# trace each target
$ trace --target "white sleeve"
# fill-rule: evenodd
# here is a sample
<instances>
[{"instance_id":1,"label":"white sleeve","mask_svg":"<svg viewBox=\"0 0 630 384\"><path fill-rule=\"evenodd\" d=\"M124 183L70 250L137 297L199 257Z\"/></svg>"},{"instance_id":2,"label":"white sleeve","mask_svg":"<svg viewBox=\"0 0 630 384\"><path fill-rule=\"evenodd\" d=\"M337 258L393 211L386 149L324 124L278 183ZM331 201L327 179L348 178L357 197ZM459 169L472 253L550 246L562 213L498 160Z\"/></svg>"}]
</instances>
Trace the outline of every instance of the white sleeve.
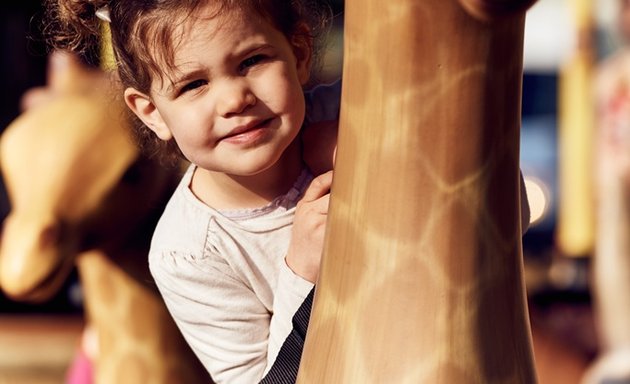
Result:
<instances>
[{"instance_id":1,"label":"white sleeve","mask_svg":"<svg viewBox=\"0 0 630 384\"><path fill-rule=\"evenodd\" d=\"M273 309L274 313L271 320L267 364L266 374L273 364L281 347L293 328L292 320L295 314L306 298L314 286L314 284L297 275L283 262L279 274L277 287L275 293Z\"/></svg>"},{"instance_id":2,"label":"white sleeve","mask_svg":"<svg viewBox=\"0 0 630 384\"><path fill-rule=\"evenodd\" d=\"M201 260L191 260L171 254L151 256L151 272L167 307L187 342L216 383L257 383L263 376L267 363L267 349L271 314L258 299L253 291L237 278L230 266L219 258L205 258Z\"/></svg>"}]
</instances>

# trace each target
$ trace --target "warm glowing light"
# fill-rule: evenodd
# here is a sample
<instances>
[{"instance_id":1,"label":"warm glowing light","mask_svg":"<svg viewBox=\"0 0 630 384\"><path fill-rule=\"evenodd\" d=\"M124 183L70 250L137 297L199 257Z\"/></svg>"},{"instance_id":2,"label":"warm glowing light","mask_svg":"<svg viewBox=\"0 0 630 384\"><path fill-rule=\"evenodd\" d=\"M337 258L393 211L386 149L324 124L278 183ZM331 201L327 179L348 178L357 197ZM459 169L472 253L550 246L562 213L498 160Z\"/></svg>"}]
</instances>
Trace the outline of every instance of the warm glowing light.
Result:
<instances>
[{"instance_id":1,"label":"warm glowing light","mask_svg":"<svg viewBox=\"0 0 630 384\"><path fill-rule=\"evenodd\" d=\"M525 187L526 189L530 207L530 225L534 225L539 222L542 221L547 214L549 209L549 192L547 186L541 180L531 177L525 177Z\"/></svg>"}]
</instances>

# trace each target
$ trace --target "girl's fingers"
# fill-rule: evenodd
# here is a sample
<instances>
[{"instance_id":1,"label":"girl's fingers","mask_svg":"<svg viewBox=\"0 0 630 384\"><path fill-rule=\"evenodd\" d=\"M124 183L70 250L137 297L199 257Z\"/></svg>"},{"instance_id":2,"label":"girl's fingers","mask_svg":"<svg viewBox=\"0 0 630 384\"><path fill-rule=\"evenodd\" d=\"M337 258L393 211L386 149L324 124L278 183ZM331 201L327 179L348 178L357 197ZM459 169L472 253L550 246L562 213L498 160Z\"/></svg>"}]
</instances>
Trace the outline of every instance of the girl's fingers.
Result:
<instances>
[{"instance_id":1,"label":"girl's fingers","mask_svg":"<svg viewBox=\"0 0 630 384\"><path fill-rule=\"evenodd\" d=\"M323 196L312 203L313 205L313 210L321 214L327 215L330 197L330 196L329 192Z\"/></svg>"},{"instance_id":2,"label":"girl's fingers","mask_svg":"<svg viewBox=\"0 0 630 384\"><path fill-rule=\"evenodd\" d=\"M310 185L305 192L304 197L301 199L305 202L311 202L316 200L329 193L332 182L333 176L333 171L329 171L325 173L314 178Z\"/></svg>"}]
</instances>

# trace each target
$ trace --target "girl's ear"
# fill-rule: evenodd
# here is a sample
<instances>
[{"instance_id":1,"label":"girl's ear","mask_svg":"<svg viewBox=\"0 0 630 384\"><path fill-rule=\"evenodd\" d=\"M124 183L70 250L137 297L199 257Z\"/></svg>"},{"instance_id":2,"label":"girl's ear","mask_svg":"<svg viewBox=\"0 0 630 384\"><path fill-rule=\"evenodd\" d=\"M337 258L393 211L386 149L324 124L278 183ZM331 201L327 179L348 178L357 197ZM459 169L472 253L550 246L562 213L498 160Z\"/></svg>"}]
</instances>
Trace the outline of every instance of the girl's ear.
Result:
<instances>
[{"instance_id":1,"label":"girl's ear","mask_svg":"<svg viewBox=\"0 0 630 384\"><path fill-rule=\"evenodd\" d=\"M124 98L127 105L149 129L150 129L162 140L167 141L172 138L172 134L155 105L152 101L149 96L132 88L127 88L124 92Z\"/></svg>"},{"instance_id":2,"label":"girl's ear","mask_svg":"<svg viewBox=\"0 0 630 384\"><path fill-rule=\"evenodd\" d=\"M306 84L310 77L313 52L313 41L310 29L306 23L301 23L297 28L290 41L296 60L296 66L299 79L302 85Z\"/></svg>"}]
</instances>

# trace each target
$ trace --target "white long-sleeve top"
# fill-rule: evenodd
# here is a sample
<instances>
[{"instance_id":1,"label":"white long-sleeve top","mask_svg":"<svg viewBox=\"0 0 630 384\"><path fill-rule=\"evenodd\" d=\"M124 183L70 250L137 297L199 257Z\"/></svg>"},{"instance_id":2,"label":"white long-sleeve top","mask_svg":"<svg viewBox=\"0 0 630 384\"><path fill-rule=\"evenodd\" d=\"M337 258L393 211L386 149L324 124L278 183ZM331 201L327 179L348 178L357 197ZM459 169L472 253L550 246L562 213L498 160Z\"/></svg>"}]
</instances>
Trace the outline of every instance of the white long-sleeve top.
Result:
<instances>
[{"instance_id":1,"label":"white long-sleeve top","mask_svg":"<svg viewBox=\"0 0 630 384\"><path fill-rule=\"evenodd\" d=\"M154 234L149 257L150 269L167 307L188 343L217 383L257 383L262 377L268 365L272 364L279 349L292 328L291 319L314 285L290 271L284 260L288 246L296 203L313 177L305 170L292 189L267 206L259 209L229 212L219 212L200 202L188 187L195 167L191 165L166 208Z\"/></svg>"}]
</instances>

